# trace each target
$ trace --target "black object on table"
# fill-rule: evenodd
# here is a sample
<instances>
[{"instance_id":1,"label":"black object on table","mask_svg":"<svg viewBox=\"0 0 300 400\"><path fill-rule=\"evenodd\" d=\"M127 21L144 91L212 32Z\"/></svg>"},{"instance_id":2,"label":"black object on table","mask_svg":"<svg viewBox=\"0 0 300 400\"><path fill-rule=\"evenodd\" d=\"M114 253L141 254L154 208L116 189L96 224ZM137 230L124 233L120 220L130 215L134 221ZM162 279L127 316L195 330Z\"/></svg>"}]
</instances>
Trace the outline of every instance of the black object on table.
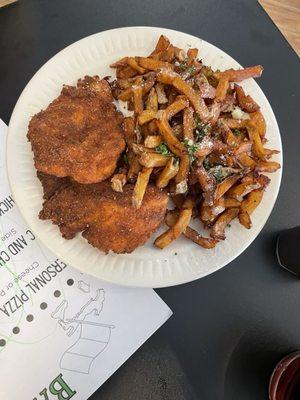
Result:
<instances>
[{"instance_id":1,"label":"black object on table","mask_svg":"<svg viewBox=\"0 0 300 400\"><path fill-rule=\"evenodd\" d=\"M207 40L227 52L243 65L262 64L265 68L263 76L258 82L271 103L281 130L284 152L283 180L278 200L267 224L253 244L238 258L220 271L190 284L158 290L159 294L174 311L174 316L117 372L92 396L90 400L236 400L262 400L267 398L268 381L275 365L283 356L300 348L300 284L299 279L278 267L275 250L278 231L300 225L300 151L299 112L300 96L299 59L264 11L255 0L150 0L139 1L77 0L21 0L0 10L0 116L7 124L19 94L37 69L62 48L87 35L115 27L139 25L161 26L186 32Z\"/></svg>"}]
</instances>

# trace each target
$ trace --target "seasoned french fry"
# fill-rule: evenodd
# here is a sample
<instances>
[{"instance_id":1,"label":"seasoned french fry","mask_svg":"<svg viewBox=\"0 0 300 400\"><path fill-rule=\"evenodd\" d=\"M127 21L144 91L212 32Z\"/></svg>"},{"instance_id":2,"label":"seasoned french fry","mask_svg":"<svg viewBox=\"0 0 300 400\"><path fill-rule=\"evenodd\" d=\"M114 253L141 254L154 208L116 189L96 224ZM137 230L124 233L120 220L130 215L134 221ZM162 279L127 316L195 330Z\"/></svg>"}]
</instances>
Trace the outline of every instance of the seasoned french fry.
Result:
<instances>
[{"instance_id":1,"label":"seasoned french fry","mask_svg":"<svg viewBox=\"0 0 300 400\"><path fill-rule=\"evenodd\" d=\"M243 197L244 197L249 193L252 191L261 187L261 185L253 180L253 182L251 183L241 183L229 189L227 193L227 196L237 200L240 201L242 201Z\"/></svg>"},{"instance_id":2,"label":"seasoned french fry","mask_svg":"<svg viewBox=\"0 0 300 400\"><path fill-rule=\"evenodd\" d=\"M266 123L261 111L258 110L249 114L251 120L259 134L260 137L263 138L265 137L266 129Z\"/></svg>"},{"instance_id":3,"label":"seasoned french fry","mask_svg":"<svg viewBox=\"0 0 300 400\"><path fill-rule=\"evenodd\" d=\"M164 118L168 121L175 115L181 111L188 106L189 103L187 99L183 98L179 98L181 99L176 100L163 111L163 117L161 118Z\"/></svg>"},{"instance_id":4,"label":"seasoned french fry","mask_svg":"<svg viewBox=\"0 0 300 400\"><path fill-rule=\"evenodd\" d=\"M224 204L225 208L238 207L241 205L241 202L233 198L226 198L228 197L224 198Z\"/></svg>"},{"instance_id":5,"label":"seasoned french fry","mask_svg":"<svg viewBox=\"0 0 300 400\"><path fill-rule=\"evenodd\" d=\"M137 71L139 74L143 74L147 71L145 69L139 66L135 58L133 57L128 57L128 60L127 61L130 67Z\"/></svg>"},{"instance_id":6,"label":"seasoned french fry","mask_svg":"<svg viewBox=\"0 0 300 400\"><path fill-rule=\"evenodd\" d=\"M229 87L229 81L227 77L225 76L221 76L216 89L215 100L215 101L220 102L224 101L225 97L226 97L227 91Z\"/></svg>"},{"instance_id":7,"label":"seasoned french fry","mask_svg":"<svg viewBox=\"0 0 300 400\"><path fill-rule=\"evenodd\" d=\"M148 122L156 118L157 114L157 112L149 109L141 111L138 117L138 121L140 125L143 125Z\"/></svg>"},{"instance_id":8,"label":"seasoned french fry","mask_svg":"<svg viewBox=\"0 0 300 400\"><path fill-rule=\"evenodd\" d=\"M256 171L263 172L276 172L281 167L279 163L271 161L262 161L262 160L258 162L256 166Z\"/></svg>"},{"instance_id":9,"label":"seasoned french fry","mask_svg":"<svg viewBox=\"0 0 300 400\"><path fill-rule=\"evenodd\" d=\"M133 97L134 111L136 115L140 114L143 110L144 106L143 105L143 100L142 98L143 90L142 86L137 86L133 88L132 89Z\"/></svg>"},{"instance_id":10,"label":"seasoned french fry","mask_svg":"<svg viewBox=\"0 0 300 400\"><path fill-rule=\"evenodd\" d=\"M137 57L137 61L139 65L140 66L145 69L148 70L152 70L167 69L171 70L174 68L172 64L164 61L156 60L152 58L142 57Z\"/></svg>"},{"instance_id":11,"label":"seasoned french fry","mask_svg":"<svg viewBox=\"0 0 300 400\"><path fill-rule=\"evenodd\" d=\"M146 109L155 112L159 111L158 110L158 102L156 90L152 87L149 93L146 103Z\"/></svg>"},{"instance_id":12,"label":"seasoned french fry","mask_svg":"<svg viewBox=\"0 0 300 400\"><path fill-rule=\"evenodd\" d=\"M243 110L250 113L259 110L260 107L259 106L253 99L250 95L246 95L242 87L238 85L236 85L234 86L237 98L238 104L242 110Z\"/></svg>"},{"instance_id":13,"label":"seasoned french fry","mask_svg":"<svg viewBox=\"0 0 300 400\"><path fill-rule=\"evenodd\" d=\"M215 72L215 76L219 79L222 77L226 76L227 79L231 82L239 82L249 78L256 78L260 77L263 71L263 67L260 65L256 65L258 66L249 67L242 69L237 70L231 69L222 72L216 73Z\"/></svg>"},{"instance_id":14,"label":"seasoned french fry","mask_svg":"<svg viewBox=\"0 0 300 400\"><path fill-rule=\"evenodd\" d=\"M265 157L265 153L261 139L261 138L257 129L253 122L249 122L247 126L250 139L253 143L252 149L254 153L257 157L262 159Z\"/></svg>"},{"instance_id":15,"label":"seasoned french fry","mask_svg":"<svg viewBox=\"0 0 300 400\"><path fill-rule=\"evenodd\" d=\"M225 229L230 222L238 216L239 212L239 208L229 208L223 212L218 218L214 224L211 231L211 237L215 239L221 240L225 240Z\"/></svg>"},{"instance_id":16,"label":"seasoned french fry","mask_svg":"<svg viewBox=\"0 0 300 400\"><path fill-rule=\"evenodd\" d=\"M197 57L198 53L198 49L196 48L190 48L187 52L187 56L189 60L195 60Z\"/></svg>"},{"instance_id":17,"label":"seasoned french fry","mask_svg":"<svg viewBox=\"0 0 300 400\"><path fill-rule=\"evenodd\" d=\"M132 144L137 141L136 140L135 127L135 122L133 118L131 117L128 117L124 118L123 124L125 140L128 147L131 148Z\"/></svg>"},{"instance_id":18,"label":"seasoned french fry","mask_svg":"<svg viewBox=\"0 0 300 400\"><path fill-rule=\"evenodd\" d=\"M151 168L158 167L162 167L166 165L170 158L171 157L167 156L157 153L153 152L155 153L143 152L145 153L142 153L139 159L140 164L145 167Z\"/></svg>"},{"instance_id":19,"label":"seasoned french fry","mask_svg":"<svg viewBox=\"0 0 300 400\"><path fill-rule=\"evenodd\" d=\"M164 87L162 83L158 82L155 86L155 88L157 95L158 103L160 104L164 104L168 103L168 99L165 93Z\"/></svg>"},{"instance_id":20,"label":"seasoned french fry","mask_svg":"<svg viewBox=\"0 0 300 400\"><path fill-rule=\"evenodd\" d=\"M188 154L184 154L180 159L179 165L178 172L175 178L175 182L178 184L183 181L187 180L189 172L190 166L190 160Z\"/></svg>"},{"instance_id":21,"label":"seasoned french fry","mask_svg":"<svg viewBox=\"0 0 300 400\"><path fill-rule=\"evenodd\" d=\"M164 188L168 185L169 181L175 177L178 171L179 167L178 163L176 163L174 158L172 157L171 157L164 168L160 173L157 178L156 182L156 186L159 188Z\"/></svg>"},{"instance_id":22,"label":"seasoned french fry","mask_svg":"<svg viewBox=\"0 0 300 400\"><path fill-rule=\"evenodd\" d=\"M136 75L137 73L137 71L133 69L133 68L129 66L124 66L126 67L118 67L116 71L116 74L117 78L121 78L122 79L126 78L130 78Z\"/></svg>"},{"instance_id":23,"label":"seasoned french fry","mask_svg":"<svg viewBox=\"0 0 300 400\"><path fill-rule=\"evenodd\" d=\"M255 169L257 164L252 158L245 153L241 153L236 156L238 157L236 157L239 164L245 167L249 167L251 169Z\"/></svg>"},{"instance_id":24,"label":"seasoned french fry","mask_svg":"<svg viewBox=\"0 0 300 400\"><path fill-rule=\"evenodd\" d=\"M132 203L134 207L139 208L141 207L143 199L153 168L143 168L141 172L139 172L138 176L133 192Z\"/></svg>"},{"instance_id":25,"label":"seasoned french fry","mask_svg":"<svg viewBox=\"0 0 300 400\"><path fill-rule=\"evenodd\" d=\"M198 166L195 171L195 173L199 182L200 186L204 193L203 192L204 201L204 205L210 206L214 204L215 199L216 183L215 179L205 170L203 166ZM222 195L218 197L220 198Z\"/></svg>"},{"instance_id":26,"label":"seasoned french fry","mask_svg":"<svg viewBox=\"0 0 300 400\"><path fill-rule=\"evenodd\" d=\"M216 219L218 215L222 213L225 209L225 201L223 197L222 197L212 206L208 206L203 202L200 209L200 218L205 225L207 226L211 226Z\"/></svg>"},{"instance_id":27,"label":"seasoned french fry","mask_svg":"<svg viewBox=\"0 0 300 400\"><path fill-rule=\"evenodd\" d=\"M123 58L110 65L111 68L115 68L124 67L128 65L128 57L123 57Z\"/></svg>"},{"instance_id":28,"label":"seasoned french fry","mask_svg":"<svg viewBox=\"0 0 300 400\"><path fill-rule=\"evenodd\" d=\"M201 236L197 231L187 226L183 233L185 237L186 237L202 247L208 249L214 248L218 242L218 240ZM168 212L165 219L166 224L170 227L174 226L178 218L178 214L175 210L175 212Z\"/></svg>"},{"instance_id":29,"label":"seasoned french fry","mask_svg":"<svg viewBox=\"0 0 300 400\"><path fill-rule=\"evenodd\" d=\"M180 236L184 232L188 225L191 219L194 202L192 198L188 197L185 201L183 205L181 210L180 210L178 218L175 224L157 238L154 243L156 247L163 249Z\"/></svg>"},{"instance_id":30,"label":"seasoned french fry","mask_svg":"<svg viewBox=\"0 0 300 400\"><path fill-rule=\"evenodd\" d=\"M146 81L142 84L143 90L143 96L145 96L151 89L154 85L156 80L156 74L154 72L150 72L147 77Z\"/></svg>"},{"instance_id":31,"label":"seasoned french fry","mask_svg":"<svg viewBox=\"0 0 300 400\"><path fill-rule=\"evenodd\" d=\"M224 180L219 184L217 186L215 194L215 200L217 200L225 194L241 177L239 174L235 174L230 176Z\"/></svg>"},{"instance_id":32,"label":"seasoned french fry","mask_svg":"<svg viewBox=\"0 0 300 400\"><path fill-rule=\"evenodd\" d=\"M131 150L128 154L129 170L128 168L127 179L130 182L134 182L136 179L141 169L141 165L138 160L138 156L136 156Z\"/></svg>"},{"instance_id":33,"label":"seasoned french fry","mask_svg":"<svg viewBox=\"0 0 300 400\"><path fill-rule=\"evenodd\" d=\"M161 52L165 50L169 47L170 43L169 39L166 37L167 36L161 35L156 45L155 49L151 54L151 56L156 53Z\"/></svg>"},{"instance_id":34,"label":"seasoned french fry","mask_svg":"<svg viewBox=\"0 0 300 400\"><path fill-rule=\"evenodd\" d=\"M111 179L111 186L114 191L119 192L123 192L123 186L126 184L127 178L125 173L117 173L119 174L115 174Z\"/></svg>"},{"instance_id":35,"label":"seasoned french fry","mask_svg":"<svg viewBox=\"0 0 300 400\"><path fill-rule=\"evenodd\" d=\"M146 137L144 143L145 147L150 148L155 148L159 146L162 142L162 139L160 135L150 135Z\"/></svg>"},{"instance_id":36,"label":"seasoned french fry","mask_svg":"<svg viewBox=\"0 0 300 400\"><path fill-rule=\"evenodd\" d=\"M194 140L194 136L193 132L195 127L195 124L193 114L193 109L190 107L184 109L183 118L183 129L184 139L189 140Z\"/></svg>"},{"instance_id":37,"label":"seasoned french fry","mask_svg":"<svg viewBox=\"0 0 300 400\"><path fill-rule=\"evenodd\" d=\"M196 111L203 122L207 122L209 120L210 114L208 109L204 101L196 91L177 74L175 74L171 71L172 72L166 71L160 71L157 76L158 81L168 84L172 85L180 92L186 96L193 106Z\"/></svg>"},{"instance_id":38,"label":"seasoned french fry","mask_svg":"<svg viewBox=\"0 0 300 400\"><path fill-rule=\"evenodd\" d=\"M261 189L257 189L250 192L246 199L241 203L240 210L239 219L240 223L248 229L250 229L252 225L251 219L250 216L260 203L263 197L264 190L262 187Z\"/></svg>"},{"instance_id":39,"label":"seasoned french fry","mask_svg":"<svg viewBox=\"0 0 300 400\"><path fill-rule=\"evenodd\" d=\"M184 145L175 137L170 126L168 122L165 118L164 118L157 122L159 130L161 135L164 139L168 146L174 154L178 156L182 156L186 153L186 149Z\"/></svg>"},{"instance_id":40,"label":"seasoned french fry","mask_svg":"<svg viewBox=\"0 0 300 400\"><path fill-rule=\"evenodd\" d=\"M239 221L246 229L250 229L252 226L252 222L250 217L248 213L249 212L240 212L238 216L239 220Z\"/></svg>"}]
</instances>

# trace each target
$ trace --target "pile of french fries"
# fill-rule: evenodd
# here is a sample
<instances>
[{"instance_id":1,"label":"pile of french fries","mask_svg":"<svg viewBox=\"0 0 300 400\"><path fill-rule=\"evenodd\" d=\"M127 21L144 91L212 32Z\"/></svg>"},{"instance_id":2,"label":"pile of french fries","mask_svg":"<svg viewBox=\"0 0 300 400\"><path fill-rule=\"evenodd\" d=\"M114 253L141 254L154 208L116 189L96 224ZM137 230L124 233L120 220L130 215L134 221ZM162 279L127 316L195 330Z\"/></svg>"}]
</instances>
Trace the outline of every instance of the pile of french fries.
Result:
<instances>
[{"instance_id":1,"label":"pile of french fries","mask_svg":"<svg viewBox=\"0 0 300 400\"><path fill-rule=\"evenodd\" d=\"M124 118L124 127L127 149L118 171L112 179L112 189L121 191L126 182L134 183L133 206L140 208L149 181L154 182L158 188L167 189L176 208L167 212L165 220L168 230L155 240L155 245L162 249L168 245L182 234L204 248L212 248L221 240L225 240L225 230L236 217L246 229L252 228L251 215L261 201L270 179L260 172L274 172L281 167L277 162L270 161L272 155L279 152L264 147L266 142L266 124L258 104L236 83L249 78L256 78L261 76L263 69L260 65L237 70L215 71L198 60L198 50L192 47L186 52L170 43L166 36L161 36L153 52L147 57L125 57L110 66L116 70L116 79L111 84L115 99L126 102L128 111L132 111L132 116ZM204 226L210 230L210 237L204 237L189 226L192 218L198 218Z\"/></svg>"}]
</instances>

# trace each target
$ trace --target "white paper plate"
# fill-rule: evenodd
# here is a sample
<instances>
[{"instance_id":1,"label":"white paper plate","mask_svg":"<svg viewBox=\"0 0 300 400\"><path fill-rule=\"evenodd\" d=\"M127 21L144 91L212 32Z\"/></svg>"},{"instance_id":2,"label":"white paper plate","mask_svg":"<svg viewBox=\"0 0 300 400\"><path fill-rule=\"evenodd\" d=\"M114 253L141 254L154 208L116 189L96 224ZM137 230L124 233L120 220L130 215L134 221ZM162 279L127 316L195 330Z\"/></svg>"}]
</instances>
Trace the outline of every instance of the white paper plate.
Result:
<instances>
[{"instance_id":1,"label":"white paper plate","mask_svg":"<svg viewBox=\"0 0 300 400\"><path fill-rule=\"evenodd\" d=\"M272 179L261 204L253 215L253 228L247 231L235 220L227 233L227 239L212 250L206 250L183 238L178 240L162 251L153 247L153 238L145 245L139 248L132 254L126 255L104 254L92 247L79 235L74 239L68 241L62 238L57 227L48 222L39 220L37 216L42 206L42 190L34 168L32 151L26 137L28 124L31 117L49 104L60 92L63 84L75 84L77 79L87 74L105 76L114 73L108 66L114 61L126 55L146 55L151 52L160 34L164 34L169 37L172 43L182 48L197 47L205 64L221 69L242 67L235 60L214 46L196 37L183 33L167 29L148 27L129 27L106 31L85 38L67 47L51 59L35 74L22 93L16 105L10 121L7 150L8 174L14 198L27 223L43 243L59 257L83 272L91 274L103 280L125 285L148 287L160 287L174 285L194 280L216 271L237 257L256 237L264 225L275 203L281 180L281 170L272 175ZM251 79L243 83L244 88L260 105L267 122L268 147L281 150L281 138L276 120L268 101L255 81ZM281 154L276 157L276 161L282 162Z\"/></svg>"}]
</instances>

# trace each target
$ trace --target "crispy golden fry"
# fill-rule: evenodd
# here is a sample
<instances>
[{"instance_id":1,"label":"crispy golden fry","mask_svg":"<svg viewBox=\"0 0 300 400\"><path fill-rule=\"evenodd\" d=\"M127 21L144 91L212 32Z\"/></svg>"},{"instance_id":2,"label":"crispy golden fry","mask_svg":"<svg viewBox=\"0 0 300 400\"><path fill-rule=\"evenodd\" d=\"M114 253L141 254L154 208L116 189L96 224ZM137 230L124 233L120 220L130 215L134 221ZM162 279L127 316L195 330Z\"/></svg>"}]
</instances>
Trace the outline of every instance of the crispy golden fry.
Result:
<instances>
[{"instance_id":1,"label":"crispy golden fry","mask_svg":"<svg viewBox=\"0 0 300 400\"><path fill-rule=\"evenodd\" d=\"M252 122L255 126L258 132L260 137L263 138L265 137L266 129L266 123L261 111L258 110L249 114Z\"/></svg>"},{"instance_id":2,"label":"crispy golden fry","mask_svg":"<svg viewBox=\"0 0 300 400\"><path fill-rule=\"evenodd\" d=\"M187 52L187 56L189 60L195 60L197 57L198 53L198 49L196 48L190 48Z\"/></svg>"},{"instance_id":3,"label":"crispy golden fry","mask_svg":"<svg viewBox=\"0 0 300 400\"><path fill-rule=\"evenodd\" d=\"M234 150L234 154L237 155L244 153L249 153L251 151L252 145L251 141L245 140L247 141L243 141L240 143L238 145Z\"/></svg>"},{"instance_id":4,"label":"crispy golden fry","mask_svg":"<svg viewBox=\"0 0 300 400\"><path fill-rule=\"evenodd\" d=\"M276 172L281 167L279 163L270 161L262 161L262 160L258 162L256 166L256 170L260 172Z\"/></svg>"},{"instance_id":5,"label":"crispy golden fry","mask_svg":"<svg viewBox=\"0 0 300 400\"><path fill-rule=\"evenodd\" d=\"M164 85L162 83L158 82L157 84L156 82L155 88L157 95L159 105L160 104L164 104L168 103L168 99L165 92L164 87Z\"/></svg>"},{"instance_id":6,"label":"crispy golden fry","mask_svg":"<svg viewBox=\"0 0 300 400\"><path fill-rule=\"evenodd\" d=\"M260 77L263 71L263 67L259 65L255 66L249 67L246 68L237 70L231 69L222 72L216 73L215 72L215 76L219 79L220 79L225 76L231 82L238 82L251 78L256 78Z\"/></svg>"},{"instance_id":7,"label":"crispy golden fry","mask_svg":"<svg viewBox=\"0 0 300 400\"><path fill-rule=\"evenodd\" d=\"M231 129L237 129L246 128L247 126L248 120L237 119L229 118L225 118L224 120L227 126Z\"/></svg>"},{"instance_id":8,"label":"crispy golden fry","mask_svg":"<svg viewBox=\"0 0 300 400\"><path fill-rule=\"evenodd\" d=\"M222 76L219 81L216 89L215 100L215 101L220 102L224 101L229 87L229 81L227 77L226 76Z\"/></svg>"},{"instance_id":9,"label":"crispy golden fry","mask_svg":"<svg viewBox=\"0 0 300 400\"><path fill-rule=\"evenodd\" d=\"M194 140L194 136L193 132L195 127L195 124L193 114L193 109L190 107L184 109L183 118L183 129L184 139L189 140Z\"/></svg>"},{"instance_id":10,"label":"crispy golden fry","mask_svg":"<svg viewBox=\"0 0 300 400\"><path fill-rule=\"evenodd\" d=\"M217 200L225 194L241 177L239 174L235 174L230 176L224 180L219 184L217 186L215 194L215 200Z\"/></svg>"},{"instance_id":11,"label":"crispy golden fry","mask_svg":"<svg viewBox=\"0 0 300 400\"><path fill-rule=\"evenodd\" d=\"M227 196L237 200L240 201L242 201L243 197L250 193L252 191L261 187L260 183L259 183L254 180L250 183L241 183L229 189L227 193Z\"/></svg>"},{"instance_id":12,"label":"crispy golden fry","mask_svg":"<svg viewBox=\"0 0 300 400\"><path fill-rule=\"evenodd\" d=\"M250 229L252 226L252 222L250 217L248 213L246 212L242 212L238 214L239 221L246 229Z\"/></svg>"},{"instance_id":13,"label":"crispy golden fry","mask_svg":"<svg viewBox=\"0 0 300 400\"><path fill-rule=\"evenodd\" d=\"M168 185L169 181L175 177L179 169L179 167L178 163L176 163L174 158L172 157L171 157L164 168L158 176L156 182L156 186L159 188L164 188Z\"/></svg>"},{"instance_id":14,"label":"crispy golden fry","mask_svg":"<svg viewBox=\"0 0 300 400\"><path fill-rule=\"evenodd\" d=\"M116 74L117 78L121 78L122 79L126 78L130 78L136 75L137 73L137 71L133 69L133 68L129 66L124 66L126 67L117 67Z\"/></svg>"},{"instance_id":15,"label":"crispy golden fry","mask_svg":"<svg viewBox=\"0 0 300 400\"><path fill-rule=\"evenodd\" d=\"M229 208L223 212L218 218L214 224L212 228L211 235L214 239L223 240L225 240L226 236L225 235L225 229L230 222L238 216L239 212L239 208Z\"/></svg>"},{"instance_id":16,"label":"crispy golden fry","mask_svg":"<svg viewBox=\"0 0 300 400\"><path fill-rule=\"evenodd\" d=\"M236 156L238 157L236 157L239 164L245 167L247 167L251 169L255 169L257 164L256 163L252 158L245 153L241 153Z\"/></svg>"},{"instance_id":17,"label":"crispy golden fry","mask_svg":"<svg viewBox=\"0 0 300 400\"><path fill-rule=\"evenodd\" d=\"M119 174L115 174L111 179L111 186L114 191L119 192L123 192L123 187L126 183L127 181L127 177L125 173L117 173Z\"/></svg>"},{"instance_id":18,"label":"crispy golden fry","mask_svg":"<svg viewBox=\"0 0 300 400\"><path fill-rule=\"evenodd\" d=\"M162 139L160 135L150 135L146 137L144 143L145 147L150 148L155 148L159 146L162 142Z\"/></svg>"},{"instance_id":19,"label":"crispy golden fry","mask_svg":"<svg viewBox=\"0 0 300 400\"><path fill-rule=\"evenodd\" d=\"M187 226L183 233L185 237L186 237L202 247L208 249L214 248L218 242L218 240L201 236L197 231ZM170 211L166 213L165 223L170 227L174 226L178 218L178 213L176 212Z\"/></svg>"},{"instance_id":20,"label":"crispy golden fry","mask_svg":"<svg viewBox=\"0 0 300 400\"><path fill-rule=\"evenodd\" d=\"M184 154L180 159L178 172L175 178L175 182L178 184L183 181L187 180L189 172L190 166L190 160L188 154Z\"/></svg>"},{"instance_id":21,"label":"crispy golden fry","mask_svg":"<svg viewBox=\"0 0 300 400\"><path fill-rule=\"evenodd\" d=\"M242 201L240 208L241 212L247 212L250 216L260 203L263 197L264 192L264 188L260 188L252 191L249 193L246 199Z\"/></svg>"},{"instance_id":22,"label":"crispy golden fry","mask_svg":"<svg viewBox=\"0 0 300 400\"><path fill-rule=\"evenodd\" d=\"M156 60L152 58L142 57L137 57L137 61L139 65L143 68L147 70L154 70L167 69L171 70L174 68L172 64L164 61Z\"/></svg>"},{"instance_id":23,"label":"crispy golden fry","mask_svg":"<svg viewBox=\"0 0 300 400\"><path fill-rule=\"evenodd\" d=\"M123 57L123 58L110 65L111 68L115 68L124 67L128 65L128 57Z\"/></svg>"},{"instance_id":24,"label":"crispy golden fry","mask_svg":"<svg viewBox=\"0 0 300 400\"><path fill-rule=\"evenodd\" d=\"M128 154L129 170L128 168L127 178L129 182L134 182L136 179L141 169L141 165L139 162L137 154L136 156L131 150Z\"/></svg>"},{"instance_id":25,"label":"crispy golden fry","mask_svg":"<svg viewBox=\"0 0 300 400\"><path fill-rule=\"evenodd\" d=\"M132 89L133 97L134 111L136 115L140 114L143 110L144 106L143 105L143 101L142 97L143 91L142 86L138 86Z\"/></svg>"},{"instance_id":26,"label":"crispy golden fry","mask_svg":"<svg viewBox=\"0 0 300 400\"><path fill-rule=\"evenodd\" d=\"M161 135L164 139L168 146L174 154L180 157L186 154L186 149L184 145L175 137L170 126L168 122L165 118L164 118L157 122L159 130Z\"/></svg>"},{"instance_id":27,"label":"crispy golden fry","mask_svg":"<svg viewBox=\"0 0 300 400\"><path fill-rule=\"evenodd\" d=\"M157 76L158 81L168 84L172 85L180 92L186 96L193 106L196 111L203 122L207 122L210 116L209 111L204 101L196 91L178 75L168 71L160 71Z\"/></svg>"},{"instance_id":28,"label":"crispy golden fry","mask_svg":"<svg viewBox=\"0 0 300 400\"><path fill-rule=\"evenodd\" d=\"M250 192L246 199L241 203L240 210L239 219L240 223L248 229L250 229L252 225L251 221L250 216L260 203L263 197L264 192L264 188L260 188L262 189L257 189Z\"/></svg>"},{"instance_id":29,"label":"crispy golden fry","mask_svg":"<svg viewBox=\"0 0 300 400\"><path fill-rule=\"evenodd\" d=\"M133 57L128 57L128 60L127 61L129 66L135 70L140 74L143 74L147 71L145 69L139 66L135 58Z\"/></svg>"},{"instance_id":30,"label":"crispy golden fry","mask_svg":"<svg viewBox=\"0 0 300 400\"><path fill-rule=\"evenodd\" d=\"M216 94L216 90L208 81L208 80L204 74L200 73L201 74L196 75L194 79L196 84L197 85L199 89L200 95L203 98L207 98L214 99Z\"/></svg>"},{"instance_id":31,"label":"crispy golden fry","mask_svg":"<svg viewBox=\"0 0 300 400\"><path fill-rule=\"evenodd\" d=\"M156 112L158 111L158 103L157 94L155 88L152 87L149 93L146 103L146 109L149 110Z\"/></svg>"},{"instance_id":32,"label":"crispy golden fry","mask_svg":"<svg viewBox=\"0 0 300 400\"><path fill-rule=\"evenodd\" d=\"M179 98L179 99L175 101L164 110L162 118L166 119L168 121L174 116L181 111L187 107L189 103L187 99L183 98Z\"/></svg>"},{"instance_id":33,"label":"crispy golden fry","mask_svg":"<svg viewBox=\"0 0 300 400\"><path fill-rule=\"evenodd\" d=\"M141 125L143 125L148 122L156 118L157 114L157 112L152 110L146 109L148 110L144 110L141 112L140 113L138 117L138 123Z\"/></svg>"},{"instance_id":34,"label":"crispy golden fry","mask_svg":"<svg viewBox=\"0 0 300 400\"><path fill-rule=\"evenodd\" d=\"M133 93L131 88L128 88L124 90L119 93L117 99L123 101L127 101L131 100L132 96Z\"/></svg>"},{"instance_id":35,"label":"crispy golden fry","mask_svg":"<svg viewBox=\"0 0 300 400\"><path fill-rule=\"evenodd\" d=\"M136 140L136 135L134 130L135 128L135 122L133 118L131 117L125 117L123 123L124 135L127 146L130 148L132 145Z\"/></svg>"},{"instance_id":36,"label":"crispy golden fry","mask_svg":"<svg viewBox=\"0 0 300 400\"><path fill-rule=\"evenodd\" d=\"M163 249L180 236L184 232L188 225L190 221L192 216L192 212L194 205L194 201L192 198L188 197L185 201L183 205L181 210L180 210L178 218L175 224L171 227L164 233L157 238L154 243L156 247Z\"/></svg>"},{"instance_id":37,"label":"crispy golden fry","mask_svg":"<svg viewBox=\"0 0 300 400\"><path fill-rule=\"evenodd\" d=\"M197 178L201 188L203 191L204 205L208 205L209 206L213 205L213 204L215 200L216 182L215 178L208 173L204 168L203 166L198 166L195 171ZM219 198L221 197L220 195Z\"/></svg>"},{"instance_id":38,"label":"crispy golden fry","mask_svg":"<svg viewBox=\"0 0 300 400\"><path fill-rule=\"evenodd\" d=\"M161 52L165 50L170 46L170 42L168 38L166 36L162 35L159 38L159 39L154 50L151 54L150 56L151 56L157 53Z\"/></svg>"},{"instance_id":39,"label":"crispy golden fry","mask_svg":"<svg viewBox=\"0 0 300 400\"><path fill-rule=\"evenodd\" d=\"M225 208L238 207L241 205L241 202L233 198L224 198L224 204Z\"/></svg>"},{"instance_id":40,"label":"crispy golden fry","mask_svg":"<svg viewBox=\"0 0 300 400\"><path fill-rule=\"evenodd\" d=\"M211 226L216 219L218 215L222 213L225 209L225 200L222 196L213 206L208 206L203 202L200 209L200 218L205 225L207 226Z\"/></svg>"},{"instance_id":41,"label":"crispy golden fry","mask_svg":"<svg viewBox=\"0 0 300 400\"><path fill-rule=\"evenodd\" d=\"M144 167L141 172L139 172L137 180L134 187L133 195L132 199L132 203L134 207L139 208L142 204L143 199L153 168L148 168Z\"/></svg>"},{"instance_id":42,"label":"crispy golden fry","mask_svg":"<svg viewBox=\"0 0 300 400\"><path fill-rule=\"evenodd\" d=\"M259 106L253 99L250 95L246 95L242 87L238 85L236 85L234 86L237 98L238 104L242 110L243 110L250 113L259 110L260 107Z\"/></svg>"},{"instance_id":43,"label":"crispy golden fry","mask_svg":"<svg viewBox=\"0 0 300 400\"><path fill-rule=\"evenodd\" d=\"M145 153L142 153L139 159L140 164L145 167L151 168L158 167L162 167L166 165L170 158L171 157L167 156L157 153L153 152L155 153L143 152Z\"/></svg>"},{"instance_id":44,"label":"crispy golden fry","mask_svg":"<svg viewBox=\"0 0 300 400\"><path fill-rule=\"evenodd\" d=\"M252 149L254 154L259 158L262 159L265 157L265 153L261 139L261 138L257 129L255 125L251 122L249 122L247 126L250 139L253 143Z\"/></svg>"}]
</instances>

